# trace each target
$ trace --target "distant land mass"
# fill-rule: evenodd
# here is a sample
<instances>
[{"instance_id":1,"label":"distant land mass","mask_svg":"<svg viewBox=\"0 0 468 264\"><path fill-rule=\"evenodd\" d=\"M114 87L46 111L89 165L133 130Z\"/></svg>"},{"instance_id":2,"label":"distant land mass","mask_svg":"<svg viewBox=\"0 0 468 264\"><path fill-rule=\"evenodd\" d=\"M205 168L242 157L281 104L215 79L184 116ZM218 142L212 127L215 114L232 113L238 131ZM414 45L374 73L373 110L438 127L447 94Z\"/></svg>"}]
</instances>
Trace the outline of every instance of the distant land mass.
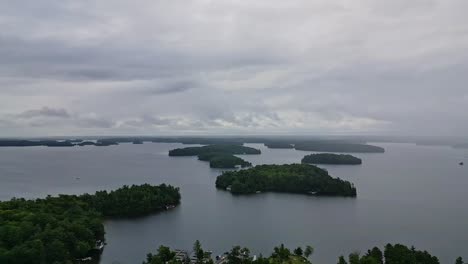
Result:
<instances>
[{"instance_id":1,"label":"distant land mass","mask_svg":"<svg viewBox=\"0 0 468 264\"><path fill-rule=\"evenodd\" d=\"M198 156L198 160L207 161L210 163L210 167L215 168L227 168L248 167L252 164L240 158L233 155L248 154L261 154L261 151L257 149L240 145L232 145L222 144L220 145L212 145L196 147L191 147L175 149L169 151L169 156Z\"/></svg>"},{"instance_id":2,"label":"distant land mass","mask_svg":"<svg viewBox=\"0 0 468 264\"><path fill-rule=\"evenodd\" d=\"M57 140L47 139L30 140L18 139L0 139L0 147L17 147L38 146L61 147L86 146L106 146L117 145L121 143L143 144L145 142L170 143L196 144L205 145L220 145L241 146L247 143L255 143L264 144L266 147L274 149L292 149L310 151L339 152L376 152L374 153L384 152L383 148L366 144L359 140L347 140L311 139L307 140L301 137L281 137L277 138L263 137L171 137L106 137L85 141L73 138ZM243 154L241 153L230 153L233 154Z\"/></svg>"},{"instance_id":3,"label":"distant land mass","mask_svg":"<svg viewBox=\"0 0 468 264\"><path fill-rule=\"evenodd\" d=\"M63 141L49 140L0 140L0 147L19 147L38 146L59 147L71 147L75 145L70 141L68 140Z\"/></svg>"},{"instance_id":4,"label":"distant land mass","mask_svg":"<svg viewBox=\"0 0 468 264\"><path fill-rule=\"evenodd\" d=\"M295 147L292 144L283 142L267 142L269 143L264 143L265 146L272 149L292 149Z\"/></svg>"},{"instance_id":5,"label":"distant land mass","mask_svg":"<svg viewBox=\"0 0 468 264\"><path fill-rule=\"evenodd\" d=\"M311 151L337 152L363 153L381 153L385 152L384 148L376 146L364 144L347 143L343 143L325 142L316 141L314 142L309 142L299 143L294 146L296 150Z\"/></svg>"},{"instance_id":6,"label":"distant land mass","mask_svg":"<svg viewBox=\"0 0 468 264\"><path fill-rule=\"evenodd\" d=\"M357 165L362 164L362 160L354 156L347 154L339 154L325 153L321 153L319 154L313 154L307 155L302 159L302 163L319 164L335 164L340 165L338 164L349 165Z\"/></svg>"},{"instance_id":7,"label":"distant land mass","mask_svg":"<svg viewBox=\"0 0 468 264\"><path fill-rule=\"evenodd\" d=\"M288 165L259 165L249 169L223 172L216 180L216 187L222 189L227 190L234 194L251 194L259 192L281 192L311 194L321 196L344 196L355 197L357 193L356 189L352 183L336 178L332 178L326 170L307 164L290 164Z\"/></svg>"}]
</instances>

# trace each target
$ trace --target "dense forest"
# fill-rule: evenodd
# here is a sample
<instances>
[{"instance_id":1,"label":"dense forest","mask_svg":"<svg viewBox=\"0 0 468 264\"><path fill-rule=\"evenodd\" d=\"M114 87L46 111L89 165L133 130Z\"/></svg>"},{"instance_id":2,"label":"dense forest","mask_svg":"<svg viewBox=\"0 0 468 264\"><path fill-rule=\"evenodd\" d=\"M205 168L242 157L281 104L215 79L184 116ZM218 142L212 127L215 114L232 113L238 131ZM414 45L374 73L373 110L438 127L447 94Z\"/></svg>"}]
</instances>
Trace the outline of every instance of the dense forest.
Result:
<instances>
[{"instance_id":1,"label":"dense forest","mask_svg":"<svg viewBox=\"0 0 468 264\"><path fill-rule=\"evenodd\" d=\"M327 171L312 165L304 164L292 164L288 165L261 165L245 170L223 172L216 180L216 187L219 188L229 190L234 194L250 194L258 192L284 192L336 196L356 196L356 188L350 182L329 176Z\"/></svg>"},{"instance_id":2,"label":"dense forest","mask_svg":"<svg viewBox=\"0 0 468 264\"><path fill-rule=\"evenodd\" d=\"M304 156L301 162L303 163L318 164L336 164L353 165L357 165L362 164L362 160L354 156L346 154L319 153L321 154L312 154Z\"/></svg>"},{"instance_id":3,"label":"dense forest","mask_svg":"<svg viewBox=\"0 0 468 264\"><path fill-rule=\"evenodd\" d=\"M175 149L169 151L169 156L198 156L198 160L207 161L210 163L210 167L215 168L234 168L238 166L241 167L248 167L252 164L240 158L233 155L238 154L259 154L262 152L257 149L240 145L220 144L222 145L212 145L196 147L191 147Z\"/></svg>"},{"instance_id":4,"label":"dense forest","mask_svg":"<svg viewBox=\"0 0 468 264\"><path fill-rule=\"evenodd\" d=\"M296 150L311 151L335 152L363 153L382 153L385 151L384 148L376 146L364 144L348 143L340 143L328 142L316 141L314 142L307 142L299 143L294 146Z\"/></svg>"},{"instance_id":5,"label":"dense forest","mask_svg":"<svg viewBox=\"0 0 468 264\"><path fill-rule=\"evenodd\" d=\"M337 264L435 264L440 264L438 258L425 251L416 250L413 246L410 248L404 245L398 244L387 244L383 251L377 247L372 248L362 255L356 252L351 254L347 257L342 256L338 257ZM252 256L248 248L238 246L234 246L231 250L216 258L217 263L228 264L305 264L309 264L313 263L308 259L314 254L314 248L310 246L298 247L292 250L282 244L274 248L270 256L263 257L261 254L259 257ZM196 241L193 249L194 255L190 260L187 252L178 250L173 252L169 247L163 246L159 247L156 254L149 253L143 264L167 264L194 263L199 264L204 263L209 264L214 263L212 259L207 257L206 251L202 248L200 242ZM453 262L456 264L464 264L463 259L459 257Z\"/></svg>"},{"instance_id":6,"label":"dense forest","mask_svg":"<svg viewBox=\"0 0 468 264\"><path fill-rule=\"evenodd\" d=\"M13 199L9 201L0 202L0 263L20 264L74 263L76 259L80 259L98 253L96 247L99 241L104 241L104 234L103 219L107 217L123 217L147 214L163 209L168 205L177 205L180 201L179 189L168 185L153 186L146 184L139 186L127 186L111 192L103 191L97 192L93 195L86 194L78 196L74 195L60 195L56 197L49 196L43 199L30 200L20 199Z\"/></svg>"}]
</instances>

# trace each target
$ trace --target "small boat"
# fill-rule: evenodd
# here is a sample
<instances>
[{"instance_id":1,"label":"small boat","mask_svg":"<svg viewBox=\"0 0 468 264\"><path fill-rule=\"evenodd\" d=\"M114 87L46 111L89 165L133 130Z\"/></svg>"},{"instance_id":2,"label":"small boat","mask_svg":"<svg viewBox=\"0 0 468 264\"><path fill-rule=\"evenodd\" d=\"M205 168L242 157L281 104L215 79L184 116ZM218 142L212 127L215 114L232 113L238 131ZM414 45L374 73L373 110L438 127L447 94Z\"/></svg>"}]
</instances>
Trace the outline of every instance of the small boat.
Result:
<instances>
[{"instance_id":1,"label":"small boat","mask_svg":"<svg viewBox=\"0 0 468 264\"><path fill-rule=\"evenodd\" d=\"M461 166L465 164L462 162L460 162L459 165L461 165Z\"/></svg>"}]
</instances>

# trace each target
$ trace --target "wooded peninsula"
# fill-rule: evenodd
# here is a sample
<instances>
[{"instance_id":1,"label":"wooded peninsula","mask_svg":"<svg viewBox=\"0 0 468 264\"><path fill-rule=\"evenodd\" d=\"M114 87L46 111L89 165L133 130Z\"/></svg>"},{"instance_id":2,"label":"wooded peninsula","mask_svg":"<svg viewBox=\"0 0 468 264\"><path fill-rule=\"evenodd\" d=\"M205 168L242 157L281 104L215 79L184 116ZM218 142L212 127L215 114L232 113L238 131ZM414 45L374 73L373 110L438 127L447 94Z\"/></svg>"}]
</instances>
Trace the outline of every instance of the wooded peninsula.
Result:
<instances>
[{"instance_id":1,"label":"wooded peninsula","mask_svg":"<svg viewBox=\"0 0 468 264\"><path fill-rule=\"evenodd\" d=\"M149 214L179 205L181 197L178 188L163 184L157 186L145 185L138 185L126 186L111 192L99 191L94 194L72 195L60 195L56 197L48 196L43 199L29 200L13 198L9 201L0 202L0 263L18 264L69 263L74 263L78 260L98 255L104 244L104 233L103 219L107 218L141 216Z\"/></svg>"}]
</instances>

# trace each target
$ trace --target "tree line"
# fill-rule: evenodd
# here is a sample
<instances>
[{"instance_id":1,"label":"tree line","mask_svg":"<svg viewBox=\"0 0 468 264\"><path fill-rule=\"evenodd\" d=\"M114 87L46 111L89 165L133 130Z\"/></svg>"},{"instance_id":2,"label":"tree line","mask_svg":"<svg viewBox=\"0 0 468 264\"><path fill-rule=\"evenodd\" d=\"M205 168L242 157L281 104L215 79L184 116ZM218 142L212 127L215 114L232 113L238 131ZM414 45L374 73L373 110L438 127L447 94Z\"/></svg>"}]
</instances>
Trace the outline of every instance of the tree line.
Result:
<instances>
[{"instance_id":1,"label":"tree line","mask_svg":"<svg viewBox=\"0 0 468 264\"><path fill-rule=\"evenodd\" d=\"M428 252L419 250L413 247L408 247L401 244L387 244L382 251L379 247L374 247L362 255L356 252L352 253L347 257L339 256L336 263L339 264L440 264L439 259ZM298 247L292 250L282 244L274 248L272 253L268 256L253 257L250 250L247 247L235 246L229 251L220 256L216 257L217 263L232 264L311 264L310 258L314 251L313 246ZM201 243L197 240L194 245L193 250L194 258L190 259L188 254L185 258L176 257L176 252L172 251L169 247L163 246L159 247L156 254L149 253L143 264L207 264L215 263L208 256L207 252L203 250ZM464 264L463 258L459 257L453 262L456 264Z\"/></svg>"}]
</instances>

